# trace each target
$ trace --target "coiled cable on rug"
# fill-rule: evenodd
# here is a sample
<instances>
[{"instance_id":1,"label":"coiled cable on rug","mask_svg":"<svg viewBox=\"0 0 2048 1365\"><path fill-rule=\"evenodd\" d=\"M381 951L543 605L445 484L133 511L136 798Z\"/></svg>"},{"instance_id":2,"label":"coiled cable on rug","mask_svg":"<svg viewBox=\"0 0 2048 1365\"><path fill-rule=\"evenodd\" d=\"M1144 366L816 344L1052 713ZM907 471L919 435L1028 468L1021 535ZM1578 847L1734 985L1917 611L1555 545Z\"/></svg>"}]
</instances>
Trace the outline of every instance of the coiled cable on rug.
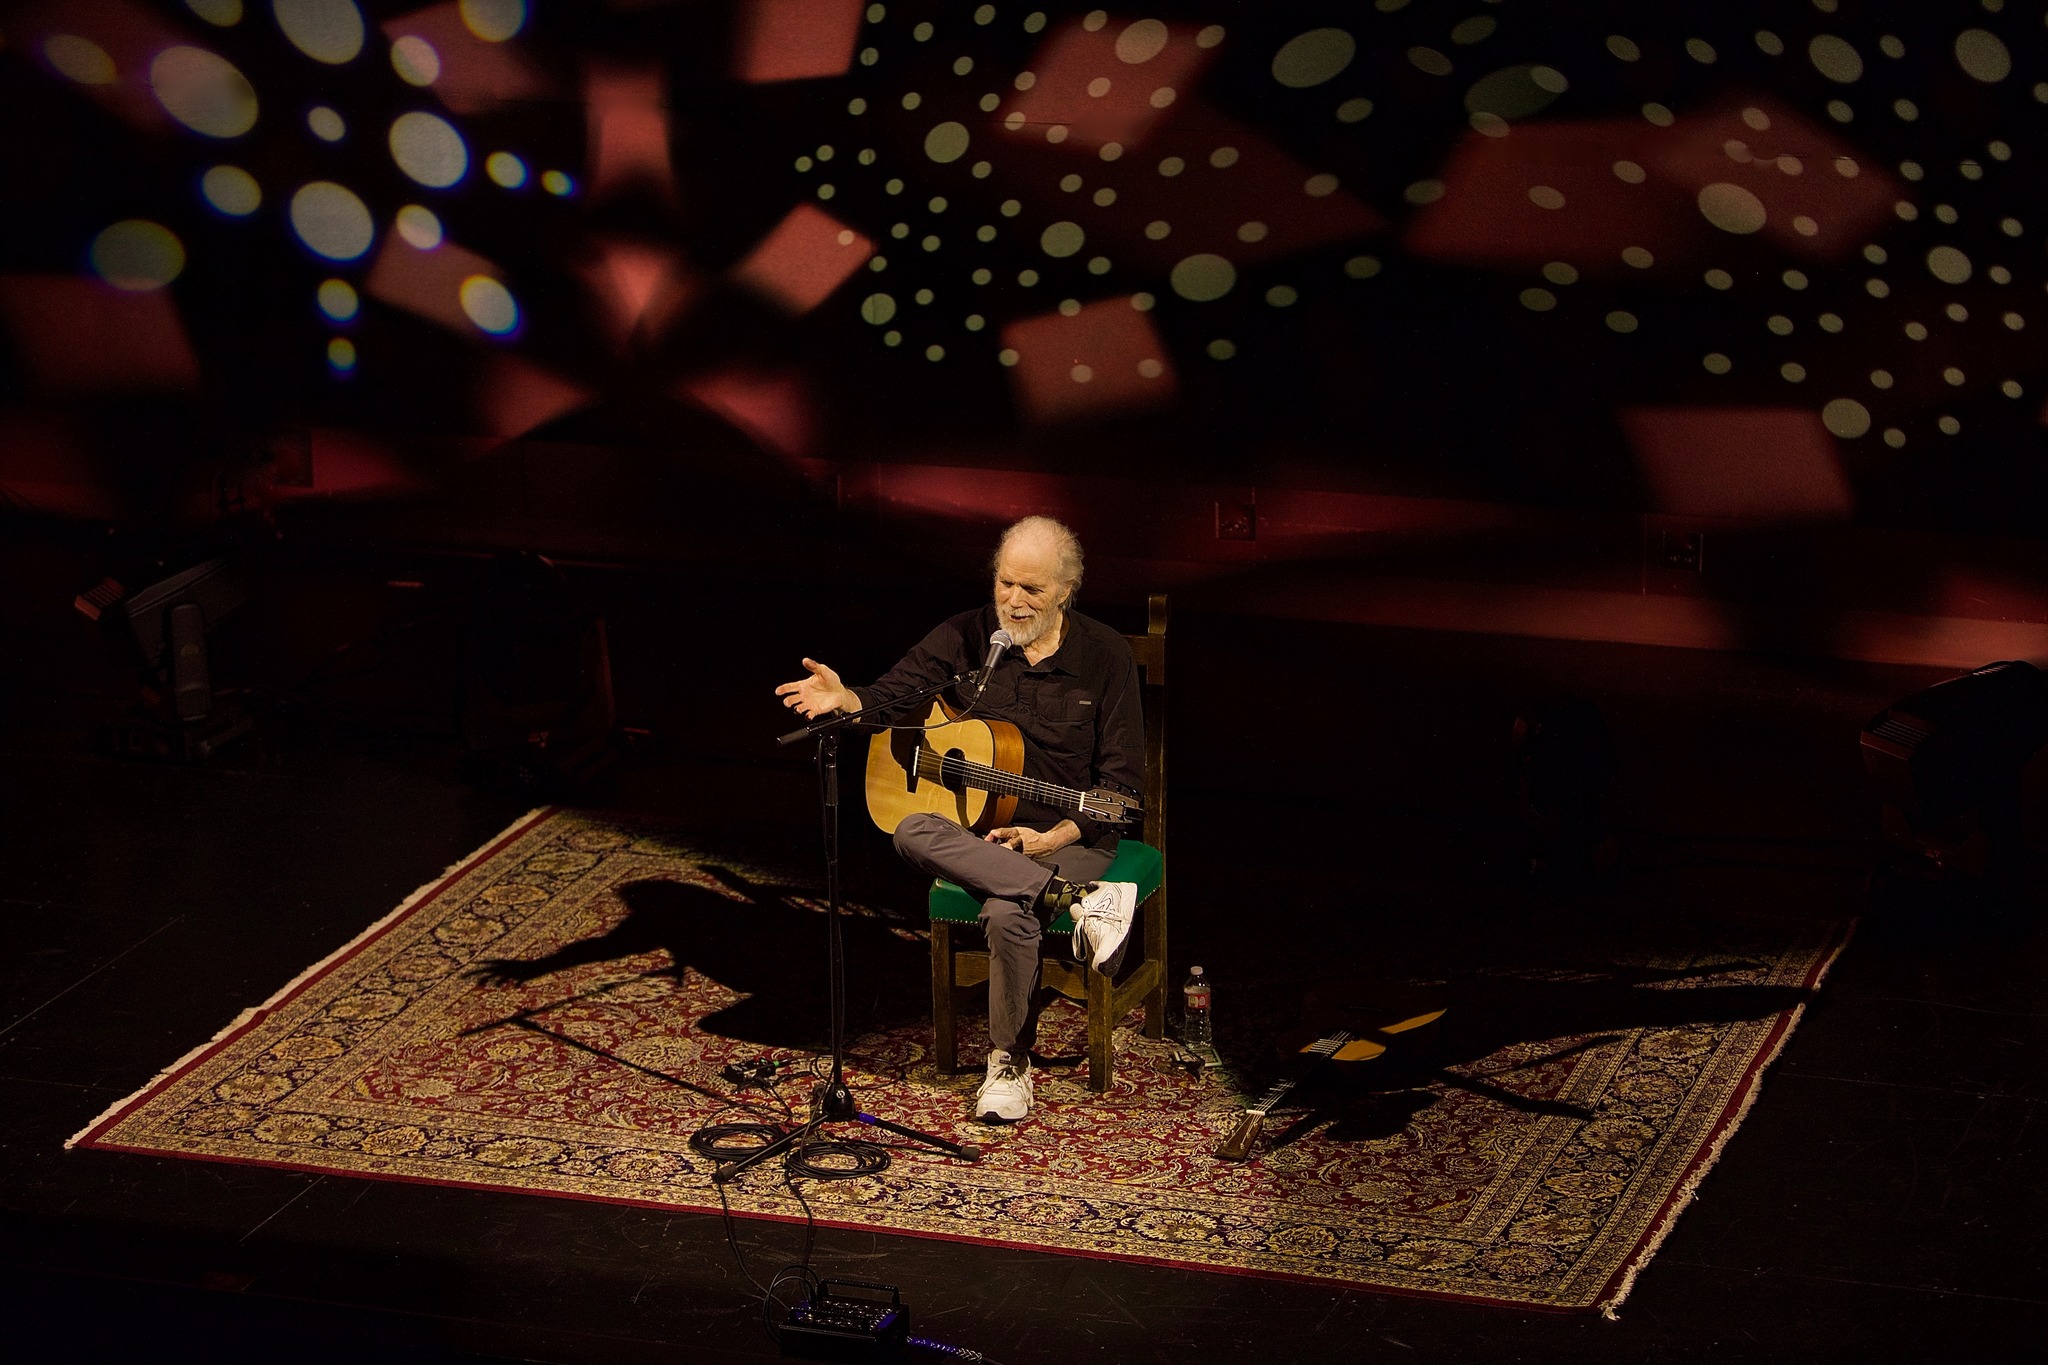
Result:
<instances>
[{"instance_id":1,"label":"coiled cable on rug","mask_svg":"<svg viewBox=\"0 0 2048 1365\"><path fill-rule=\"evenodd\" d=\"M785 1169L790 1175L822 1180L842 1180L878 1174L888 1166L890 1158L887 1152L877 1144L852 1139L844 1140L816 1140L794 1147L785 1158Z\"/></svg>"},{"instance_id":2,"label":"coiled cable on rug","mask_svg":"<svg viewBox=\"0 0 2048 1365\"><path fill-rule=\"evenodd\" d=\"M690 1148L708 1158L720 1162L742 1159L784 1136L785 1130L770 1124L738 1122L708 1125L694 1132L689 1139Z\"/></svg>"}]
</instances>

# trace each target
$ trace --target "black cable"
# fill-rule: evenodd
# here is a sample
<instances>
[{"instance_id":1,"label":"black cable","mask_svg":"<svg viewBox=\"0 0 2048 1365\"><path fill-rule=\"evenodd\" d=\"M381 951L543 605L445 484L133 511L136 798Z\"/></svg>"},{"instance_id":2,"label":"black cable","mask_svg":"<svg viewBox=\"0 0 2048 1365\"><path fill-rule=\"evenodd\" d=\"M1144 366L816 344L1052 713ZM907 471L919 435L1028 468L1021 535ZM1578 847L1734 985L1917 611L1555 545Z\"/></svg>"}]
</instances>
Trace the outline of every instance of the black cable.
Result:
<instances>
[{"instance_id":1,"label":"black cable","mask_svg":"<svg viewBox=\"0 0 2048 1365\"><path fill-rule=\"evenodd\" d=\"M805 1231L801 1260L780 1268L764 1286L751 1270L740 1242L724 1182L713 1181L720 1200L722 1228L729 1248L745 1279L761 1298L764 1330L772 1341L780 1342L776 1312L780 1308L785 1317L790 1308L777 1294L784 1283L793 1278L804 1283L806 1300L817 1295L820 1279L809 1265L815 1248L816 1224L814 1212L785 1170L785 1182L804 1211ZM729 1124L706 1127L690 1138L692 1148L709 1157L740 1158L759 1150L764 1143L783 1136L783 1131L766 1124ZM738 1136L761 1138L763 1142L732 1142Z\"/></svg>"},{"instance_id":2,"label":"black cable","mask_svg":"<svg viewBox=\"0 0 2048 1365\"><path fill-rule=\"evenodd\" d=\"M764 1294L763 1307L764 1326L771 1338L779 1341L779 1325L775 1320L775 1310L781 1308L786 1318L789 1309L776 1295L776 1290L788 1279L798 1279L804 1284L804 1301L815 1299L821 1287L821 1280L807 1264L808 1256L805 1263L785 1267L774 1276Z\"/></svg>"},{"instance_id":3,"label":"black cable","mask_svg":"<svg viewBox=\"0 0 2048 1365\"><path fill-rule=\"evenodd\" d=\"M905 1339L908 1344L943 1354L962 1361L977 1362L981 1365L1001 1365L975 1349L957 1346L911 1335Z\"/></svg>"},{"instance_id":4,"label":"black cable","mask_svg":"<svg viewBox=\"0 0 2048 1365\"><path fill-rule=\"evenodd\" d=\"M763 1328L772 1341L779 1342L778 1308L785 1317L790 1309L777 1294L785 1282L795 1278L804 1284L806 1300L816 1297L821 1282L810 1264L815 1248L817 1225L814 1211L796 1184L791 1160L785 1159L784 1183L803 1210L805 1230L800 1261L780 1268L764 1286L752 1272L738 1238L737 1229L724 1182L713 1180L720 1199L722 1226L728 1246L745 1279L762 1298ZM688 1145L699 1154L718 1162L741 1160L758 1152L762 1147L787 1135L789 1129L761 1123L729 1123L704 1126L691 1135ZM776 1084L763 1086L795 1125L795 1112ZM740 1104L736 1096L729 1104Z\"/></svg>"},{"instance_id":5,"label":"black cable","mask_svg":"<svg viewBox=\"0 0 2048 1365\"><path fill-rule=\"evenodd\" d=\"M769 1289L756 1280L746 1262L745 1255L738 1243L735 1222L728 1203L723 1183L713 1182L720 1196L723 1229L730 1249L743 1275L758 1293L766 1297Z\"/></svg>"},{"instance_id":6,"label":"black cable","mask_svg":"<svg viewBox=\"0 0 2048 1365\"><path fill-rule=\"evenodd\" d=\"M799 1263L807 1274L810 1270L810 1264L816 1243L817 1227L814 1211L795 1182L795 1177L786 1159L784 1169L784 1184L803 1210L805 1221L805 1237L802 1256Z\"/></svg>"},{"instance_id":7,"label":"black cable","mask_svg":"<svg viewBox=\"0 0 2048 1365\"><path fill-rule=\"evenodd\" d=\"M792 1149L785 1159L785 1170L792 1177L798 1175L820 1180L840 1180L876 1175L888 1167L890 1157L886 1150L877 1144L853 1139L843 1140L814 1140Z\"/></svg>"},{"instance_id":8,"label":"black cable","mask_svg":"<svg viewBox=\"0 0 2048 1365\"><path fill-rule=\"evenodd\" d=\"M748 1266L724 1182L713 1181L720 1200L722 1228L729 1248L743 1276L761 1298L763 1331L780 1344L778 1313L786 1319L792 1307L779 1296L784 1285L794 1280L803 1286L803 1302L814 1300L822 1289L822 1279L811 1266L818 1230L815 1212L797 1182L799 1177L822 1180L840 1180L878 1174L888 1166L891 1157L881 1145L859 1140L815 1139L792 1148L783 1159L783 1184L804 1212L804 1238L799 1261L781 1267L764 1286ZM790 1131L771 1124L739 1122L703 1126L689 1137L690 1148L709 1159L722 1162L744 1159ZM979 1351L910 1336L907 1343L976 1365L1000 1365ZM762 1086L795 1124L794 1110L779 1088L782 1076ZM820 1058L813 1058L809 1071L817 1080ZM736 1096L727 1105L738 1106L744 1103Z\"/></svg>"},{"instance_id":9,"label":"black cable","mask_svg":"<svg viewBox=\"0 0 2048 1365\"><path fill-rule=\"evenodd\" d=\"M690 1148L711 1159L720 1162L744 1159L785 1135L785 1130L768 1124L742 1122L708 1125L696 1131L689 1139ZM754 1141L733 1141L743 1137L758 1139Z\"/></svg>"}]
</instances>

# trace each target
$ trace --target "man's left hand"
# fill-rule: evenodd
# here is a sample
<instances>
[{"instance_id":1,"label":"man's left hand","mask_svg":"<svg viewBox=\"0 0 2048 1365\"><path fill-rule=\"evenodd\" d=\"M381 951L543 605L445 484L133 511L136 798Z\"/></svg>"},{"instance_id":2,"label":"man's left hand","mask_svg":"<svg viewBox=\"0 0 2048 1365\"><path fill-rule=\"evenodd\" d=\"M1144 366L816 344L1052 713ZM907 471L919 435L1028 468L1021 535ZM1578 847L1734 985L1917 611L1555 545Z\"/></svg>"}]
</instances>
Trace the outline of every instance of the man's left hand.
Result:
<instances>
[{"instance_id":1,"label":"man's left hand","mask_svg":"<svg viewBox=\"0 0 2048 1365\"><path fill-rule=\"evenodd\" d=\"M1019 826L1001 827L990 831L984 836L986 841L1000 844L1033 857L1049 855L1079 839L1079 829L1072 821L1064 820L1049 831L1041 831Z\"/></svg>"}]
</instances>

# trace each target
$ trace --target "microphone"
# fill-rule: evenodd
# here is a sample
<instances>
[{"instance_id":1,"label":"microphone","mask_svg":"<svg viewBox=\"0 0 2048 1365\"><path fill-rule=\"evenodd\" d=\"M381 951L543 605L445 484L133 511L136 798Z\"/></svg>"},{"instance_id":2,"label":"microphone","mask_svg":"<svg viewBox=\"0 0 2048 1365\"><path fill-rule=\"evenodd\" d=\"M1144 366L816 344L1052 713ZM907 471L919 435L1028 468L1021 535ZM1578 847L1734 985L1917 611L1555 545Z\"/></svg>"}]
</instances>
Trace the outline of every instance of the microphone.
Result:
<instances>
[{"instance_id":1,"label":"microphone","mask_svg":"<svg viewBox=\"0 0 2048 1365\"><path fill-rule=\"evenodd\" d=\"M984 690L992 671L1004 652L1014 644L1014 637L1006 629L997 629L990 637L987 657L979 672L976 688L977 697Z\"/></svg>"}]
</instances>

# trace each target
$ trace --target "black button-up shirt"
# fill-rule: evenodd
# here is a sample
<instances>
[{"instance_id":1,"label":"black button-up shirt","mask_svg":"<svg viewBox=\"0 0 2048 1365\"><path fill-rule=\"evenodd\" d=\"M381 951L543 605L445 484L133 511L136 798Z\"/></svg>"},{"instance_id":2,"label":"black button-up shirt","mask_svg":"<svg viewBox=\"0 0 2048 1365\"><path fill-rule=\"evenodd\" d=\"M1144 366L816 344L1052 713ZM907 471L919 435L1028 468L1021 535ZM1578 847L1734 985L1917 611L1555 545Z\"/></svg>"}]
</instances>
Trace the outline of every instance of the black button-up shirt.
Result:
<instances>
[{"instance_id":1,"label":"black button-up shirt","mask_svg":"<svg viewBox=\"0 0 2048 1365\"><path fill-rule=\"evenodd\" d=\"M996 665L974 714L1015 724L1024 736L1024 776L1083 791L1101 785L1143 801L1144 735L1137 668L1123 635L1093 619L1068 609L1060 648L1036 664L1029 664L1021 648L1010 647ZM1000 624L994 604L955 616L936 628L875 684L855 689L864 707L878 705L981 667L990 637ZM1086 845L1114 850L1119 827L1020 798L1014 821L1032 828L1049 828L1061 819L1073 819ZM905 714L887 717L893 724L913 723L922 717ZM949 701L959 709L970 700L957 689Z\"/></svg>"}]
</instances>

